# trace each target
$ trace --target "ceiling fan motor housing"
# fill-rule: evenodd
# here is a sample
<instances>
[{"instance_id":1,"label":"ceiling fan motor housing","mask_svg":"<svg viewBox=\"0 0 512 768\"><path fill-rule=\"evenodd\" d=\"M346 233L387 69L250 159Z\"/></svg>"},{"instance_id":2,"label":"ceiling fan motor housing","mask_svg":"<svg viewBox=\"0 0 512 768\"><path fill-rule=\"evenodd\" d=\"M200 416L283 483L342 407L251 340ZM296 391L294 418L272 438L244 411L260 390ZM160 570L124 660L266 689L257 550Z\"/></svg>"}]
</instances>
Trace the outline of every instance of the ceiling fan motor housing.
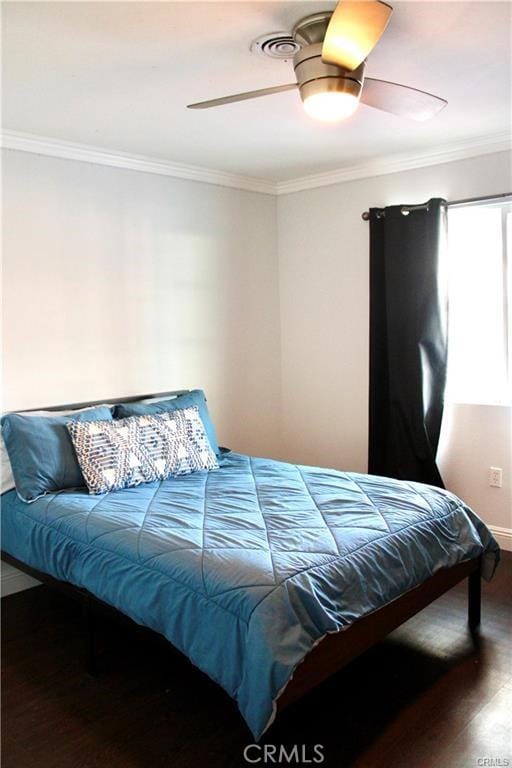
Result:
<instances>
[{"instance_id":1,"label":"ceiling fan motor housing","mask_svg":"<svg viewBox=\"0 0 512 768\"><path fill-rule=\"evenodd\" d=\"M292 38L302 47L317 43L323 43L332 14L332 12L322 12L313 14L299 20L292 30Z\"/></svg>"},{"instance_id":2,"label":"ceiling fan motor housing","mask_svg":"<svg viewBox=\"0 0 512 768\"><path fill-rule=\"evenodd\" d=\"M294 68L302 100L319 93L334 92L347 93L359 99L364 79L365 61L353 71L346 70L334 65L324 63L321 57L322 43L315 43L303 47L294 57Z\"/></svg>"}]
</instances>

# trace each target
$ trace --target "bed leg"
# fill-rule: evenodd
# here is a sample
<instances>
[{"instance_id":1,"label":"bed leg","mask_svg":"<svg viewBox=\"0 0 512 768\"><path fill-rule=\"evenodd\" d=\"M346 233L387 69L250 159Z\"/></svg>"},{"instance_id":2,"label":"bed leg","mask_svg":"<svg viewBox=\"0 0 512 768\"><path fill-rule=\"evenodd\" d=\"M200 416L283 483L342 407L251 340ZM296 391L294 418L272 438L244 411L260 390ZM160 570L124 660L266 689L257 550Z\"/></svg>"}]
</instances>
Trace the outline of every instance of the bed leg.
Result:
<instances>
[{"instance_id":1,"label":"bed leg","mask_svg":"<svg viewBox=\"0 0 512 768\"><path fill-rule=\"evenodd\" d=\"M481 572L480 567L471 573L468 578L468 622L469 628L472 633L477 631L481 620Z\"/></svg>"},{"instance_id":2,"label":"bed leg","mask_svg":"<svg viewBox=\"0 0 512 768\"><path fill-rule=\"evenodd\" d=\"M92 676L97 676L98 673L96 655L95 630L95 621L94 612L89 600L84 599L82 606L83 644L84 642L84 658L86 671Z\"/></svg>"}]
</instances>

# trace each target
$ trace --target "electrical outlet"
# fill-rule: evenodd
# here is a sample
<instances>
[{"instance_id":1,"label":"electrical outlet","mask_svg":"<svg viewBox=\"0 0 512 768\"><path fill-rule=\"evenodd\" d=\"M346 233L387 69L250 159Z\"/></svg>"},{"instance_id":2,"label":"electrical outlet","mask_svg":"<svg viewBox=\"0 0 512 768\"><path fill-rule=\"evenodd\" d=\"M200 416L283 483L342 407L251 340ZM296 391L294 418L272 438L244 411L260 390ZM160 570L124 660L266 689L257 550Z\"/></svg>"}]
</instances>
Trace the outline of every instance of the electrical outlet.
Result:
<instances>
[{"instance_id":1,"label":"electrical outlet","mask_svg":"<svg viewBox=\"0 0 512 768\"><path fill-rule=\"evenodd\" d=\"M502 488L502 468L494 467L489 467L489 486L493 487Z\"/></svg>"}]
</instances>

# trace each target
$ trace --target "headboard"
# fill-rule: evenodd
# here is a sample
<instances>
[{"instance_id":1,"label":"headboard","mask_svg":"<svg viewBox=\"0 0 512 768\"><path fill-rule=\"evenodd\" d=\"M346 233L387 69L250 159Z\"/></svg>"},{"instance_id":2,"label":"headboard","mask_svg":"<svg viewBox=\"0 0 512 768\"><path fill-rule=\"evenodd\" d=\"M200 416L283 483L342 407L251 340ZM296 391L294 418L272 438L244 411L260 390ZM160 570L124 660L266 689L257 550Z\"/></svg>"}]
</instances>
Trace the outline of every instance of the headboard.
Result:
<instances>
[{"instance_id":1,"label":"headboard","mask_svg":"<svg viewBox=\"0 0 512 768\"><path fill-rule=\"evenodd\" d=\"M94 401L87 401L78 403L64 404L19 410L14 411L17 413L29 413L35 411L44 411L77 410L83 408L105 404L105 403L114 405L122 403L128 403L146 399L159 398L171 398L187 393L191 390L176 390L178 391L160 392L161 393L133 395L119 398L106 398Z\"/></svg>"}]
</instances>

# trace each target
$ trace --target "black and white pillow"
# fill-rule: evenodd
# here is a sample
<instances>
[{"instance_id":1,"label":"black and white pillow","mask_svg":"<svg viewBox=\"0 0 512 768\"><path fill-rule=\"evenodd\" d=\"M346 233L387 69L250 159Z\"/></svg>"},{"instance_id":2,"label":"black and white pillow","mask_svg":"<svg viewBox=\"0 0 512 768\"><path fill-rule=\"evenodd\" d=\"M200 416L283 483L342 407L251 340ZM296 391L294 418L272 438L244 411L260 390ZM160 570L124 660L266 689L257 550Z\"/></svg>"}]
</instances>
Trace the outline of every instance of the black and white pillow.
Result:
<instances>
[{"instance_id":1,"label":"black and white pillow","mask_svg":"<svg viewBox=\"0 0 512 768\"><path fill-rule=\"evenodd\" d=\"M84 478L90 493L97 494L198 471L218 469L218 463L209 443L198 409L194 407L153 415L134 416L112 421L75 421L67 424Z\"/></svg>"}]
</instances>

